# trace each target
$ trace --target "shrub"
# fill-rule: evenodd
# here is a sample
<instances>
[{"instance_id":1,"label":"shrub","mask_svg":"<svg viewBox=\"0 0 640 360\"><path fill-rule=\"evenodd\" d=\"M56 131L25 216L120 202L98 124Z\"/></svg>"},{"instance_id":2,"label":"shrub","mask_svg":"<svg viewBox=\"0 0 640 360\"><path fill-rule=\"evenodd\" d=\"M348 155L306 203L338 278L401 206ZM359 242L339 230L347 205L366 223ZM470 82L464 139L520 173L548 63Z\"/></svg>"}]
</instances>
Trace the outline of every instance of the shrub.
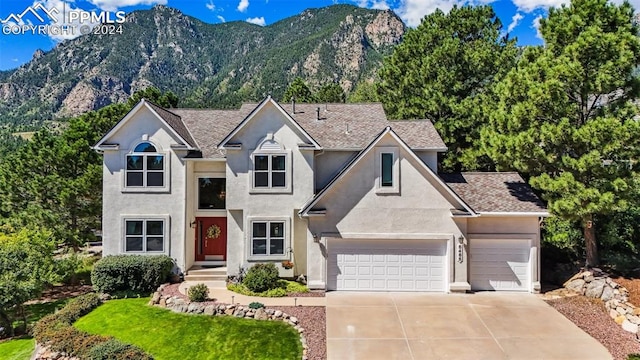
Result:
<instances>
[{"instance_id":1,"label":"shrub","mask_svg":"<svg viewBox=\"0 0 640 360\"><path fill-rule=\"evenodd\" d=\"M188 289L188 296L190 300L190 301L197 302L203 302L207 300L209 291L207 286L204 284L200 283L193 286Z\"/></svg>"},{"instance_id":2,"label":"shrub","mask_svg":"<svg viewBox=\"0 0 640 360\"><path fill-rule=\"evenodd\" d=\"M265 307L263 303L257 302L253 302L248 305L250 307L248 308L255 309L263 308Z\"/></svg>"},{"instance_id":3,"label":"shrub","mask_svg":"<svg viewBox=\"0 0 640 360\"><path fill-rule=\"evenodd\" d=\"M256 264L249 269L242 283L250 290L254 292L263 292L278 287L278 271L276 267L273 263L267 263L263 264Z\"/></svg>"},{"instance_id":4,"label":"shrub","mask_svg":"<svg viewBox=\"0 0 640 360\"><path fill-rule=\"evenodd\" d=\"M91 293L75 298L68 302L66 306L56 313L44 317L35 324L33 334L38 343L46 345L52 350L83 359L105 359L113 360L136 359L151 360L151 357L135 346L122 344L120 347L113 344L116 340L100 335L92 335L79 330L72 326L74 322L101 304L101 300L97 294Z\"/></svg>"},{"instance_id":5,"label":"shrub","mask_svg":"<svg viewBox=\"0 0 640 360\"><path fill-rule=\"evenodd\" d=\"M131 255L118 255L114 256L107 256L96 263L91 275L91 279L94 289L99 292L109 293L128 290L140 293L149 293L155 290L158 286L167 281L173 267L173 262L171 258L165 255L153 256Z\"/></svg>"},{"instance_id":6,"label":"shrub","mask_svg":"<svg viewBox=\"0 0 640 360\"><path fill-rule=\"evenodd\" d=\"M86 359L91 360L126 360L130 359L143 360L149 360L153 358L134 346L123 343L116 339L110 339L93 347L86 353Z\"/></svg>"}]
</instances>

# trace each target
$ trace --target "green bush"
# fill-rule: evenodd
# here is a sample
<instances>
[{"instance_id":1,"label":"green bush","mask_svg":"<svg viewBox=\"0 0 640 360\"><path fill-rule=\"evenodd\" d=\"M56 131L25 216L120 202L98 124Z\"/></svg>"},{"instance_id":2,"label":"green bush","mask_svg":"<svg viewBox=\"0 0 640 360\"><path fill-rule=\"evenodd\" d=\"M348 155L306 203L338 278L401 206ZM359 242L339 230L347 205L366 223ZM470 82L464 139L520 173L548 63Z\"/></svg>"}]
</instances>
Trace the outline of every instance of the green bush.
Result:
<instances>
[{"instance_id":1,"label":"green bush","mask_svg":"<svg viewBox=\"0 0 640 360\"><path fill-rule=\"evenodd\" d=\"M207 300L209 291L208 288L205 284L200 283L188 288L188 296L190 300L190 301L197 302L203 302Z\"/></svg>"},{"instance_id":2,"label":"green bush","mask_svg":"<svg viewBox=\"0 0 640 360\"><path fill-rule=\"evenodd\" d=\"M309 291L307 287L303 285L293 281L283 280L282 279L277 281L277 287L263 292L254 292L250 290L243 284L235 284L231 283L227 285L227 289L237 293L249 296L270 297L282 297L287 295L291 293L301 293Z\"/></svg>"},{"instance_id":3,"label":"green bush","mask_svg":"<svg viewBox=\"0 0 640 360\"><path fill-rule=\"evenodd\" d=\"M627 358L627 360L640 360L640 354L629 354Z\"/></svg>"},{"instance_id":4,"label":"green bush","mask_svg":"<svg viewBox=\"0 0 640 360\"><path fill-rule=\"evenodd\" d=\"M263 308L265 307L263 303L257 302L253 302L248 305L250 307L248 308L255 309Z\"/></svg>"},{"instance_id":5,"label":"green bush","mask_svg":"<svg viewBox=\"0 0 640 360\"><path fill-rule=\"evenodd\" d=\"M278 271L276 267L273 263L266 263L264 264L256 264L249 269L243 280L243 284L250 290L258 293L277 288L279 279L278 275Z\"/></svg>"},{"instance_id":6,"label":"green bush","mask_svg":"<svg viewBox=\"0 0 640 360\"><path fill-rule=\"evenodd\" d=\"M158 286L167 281L173 267L173 262L171 258L165 255L153 256L131 255L117 255L115 256L107 256L96 263L91 275L91 281L95 290L99 292L110 293L121 291L132 291L140 293L149 293L155 290Z\"/></svg>"},{"instance_id":7,"label":"green bush","mask_svg":"<svg viewBox=\"0 0 640 360\"><path fill-rule=\"evenodd\" d=\"M86 359L91 360L127 360L131 359L142 360L150 360L153 358L134 346L123 343L116 339L110 339L91 348L86 355Z\"/></svg>"},{"instance_id":8,"label":"green bush","mask_svg":"<svg viewBox=\"0 0 640 360\"><path fill-rule=\"evenodd\" d=\"M72 324L81 317L87 314L100 305L101 301L98 295L93 292L76 298L68 302L66 306L56 313L44 317L35 324L33 334L37 342L49 346L52 350L83 359L106 359L113 360L136 359L150 360L153 358L137 347L120 343L121 347L113 344L118 341L105 336L88 334L75 328Z\"/></svg>"}]
</instances>

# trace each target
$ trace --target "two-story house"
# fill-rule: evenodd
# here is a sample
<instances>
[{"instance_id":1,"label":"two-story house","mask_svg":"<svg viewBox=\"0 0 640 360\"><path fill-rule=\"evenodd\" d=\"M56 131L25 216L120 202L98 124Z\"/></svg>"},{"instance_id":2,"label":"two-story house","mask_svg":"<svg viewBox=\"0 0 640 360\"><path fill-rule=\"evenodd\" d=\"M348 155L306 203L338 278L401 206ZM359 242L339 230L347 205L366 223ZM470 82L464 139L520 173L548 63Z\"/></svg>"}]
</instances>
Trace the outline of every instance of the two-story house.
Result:
<instances>
[{"instance_id":1,"label":"two-story house","mask_svg":"<svg viewBox=\"0 0 640 360\"><path fill-rule=\"evenodd\" d=\"M258 104L245 104L238 110L182 109L167 110L143 99L94 146L104 154L103 242L104 254L166 254L174 259L179 272L197 265L225 265L229 276L258 262L274 262L279 268L286 259L294 263L293 274L307 276L309 287L333 290L453 291L480 290L539 291L540 219L548 215L546 208L517 173L481 173L437 174L437 156L447 148L429 120L388 121L381 104L279 104L270 97Z\"/></svg>"}]
</instances>

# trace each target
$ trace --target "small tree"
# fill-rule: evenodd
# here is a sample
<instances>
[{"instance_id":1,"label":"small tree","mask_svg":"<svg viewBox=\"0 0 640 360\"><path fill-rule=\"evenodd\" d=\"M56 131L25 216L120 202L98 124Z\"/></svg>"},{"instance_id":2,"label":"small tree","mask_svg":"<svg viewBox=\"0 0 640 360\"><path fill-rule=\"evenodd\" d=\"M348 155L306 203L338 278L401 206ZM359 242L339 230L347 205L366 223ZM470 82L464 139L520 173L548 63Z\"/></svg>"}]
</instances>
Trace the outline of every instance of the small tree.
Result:
<instances>
[{"instance_id":1,"label":"small tree","mask_svg":"<svg viewBox=\"0 0 640 360\"><path fill-rule=\"evenodd\" d=\"M318 102L325 103L344 103L346 98L345 94L341 86L335 83L327 84L321 87L316 94L316 98Z\"/></svg>"},{"instance_id":2,"label":"small tree","mask_svg":"<svg viewBox=\"0 0 640 360\"><path fill-rule=\"evenodd\" d=\"M22 230L18 232L6 234L0 232L0 325L5 328L9 336L14 336L13 321L17 318L21 318L26 329L27 322L24 310L23 303L39 296L44 286L53 280L54 274L54 265L52 253L54 248L53 242L49 240L50 233L44 231Z\"/></svg>"}]
</instances>

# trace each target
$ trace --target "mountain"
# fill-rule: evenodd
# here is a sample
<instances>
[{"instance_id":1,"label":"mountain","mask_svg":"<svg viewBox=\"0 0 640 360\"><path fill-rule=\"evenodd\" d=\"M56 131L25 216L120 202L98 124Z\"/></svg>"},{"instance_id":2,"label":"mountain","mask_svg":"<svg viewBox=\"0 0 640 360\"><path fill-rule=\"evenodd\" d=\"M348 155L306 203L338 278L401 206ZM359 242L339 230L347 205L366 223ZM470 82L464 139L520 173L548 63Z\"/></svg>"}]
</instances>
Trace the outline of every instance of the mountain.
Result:
<instances>
[{"instance_id":1,"label":"mountain","mask_svg":"<svg viewBox=\"0 0 640 360\"><path fill-rule=\"evenodd\" d=\"M149 10L133 12L127 15L121 34L86 35L59 44L49 52L37 51L30 62L15 70L0 72L0 124L37 124L42 121L75 115L123 100L137 90L150 86L174 92L181 100L180 107L233 107L244 101L256 101L270 93L276 98L281 97L289 83L297 76L302 76L313 89L330 82L338 82L347 93L360 81L373 77L382 60L402 38L406 27L393 12L364 9L348 5L335 5L329 7L306 10L300 14L263 27L239 21L219 24L208 24L167 6L157 6Z\"/></svg>"}]
</instances>

